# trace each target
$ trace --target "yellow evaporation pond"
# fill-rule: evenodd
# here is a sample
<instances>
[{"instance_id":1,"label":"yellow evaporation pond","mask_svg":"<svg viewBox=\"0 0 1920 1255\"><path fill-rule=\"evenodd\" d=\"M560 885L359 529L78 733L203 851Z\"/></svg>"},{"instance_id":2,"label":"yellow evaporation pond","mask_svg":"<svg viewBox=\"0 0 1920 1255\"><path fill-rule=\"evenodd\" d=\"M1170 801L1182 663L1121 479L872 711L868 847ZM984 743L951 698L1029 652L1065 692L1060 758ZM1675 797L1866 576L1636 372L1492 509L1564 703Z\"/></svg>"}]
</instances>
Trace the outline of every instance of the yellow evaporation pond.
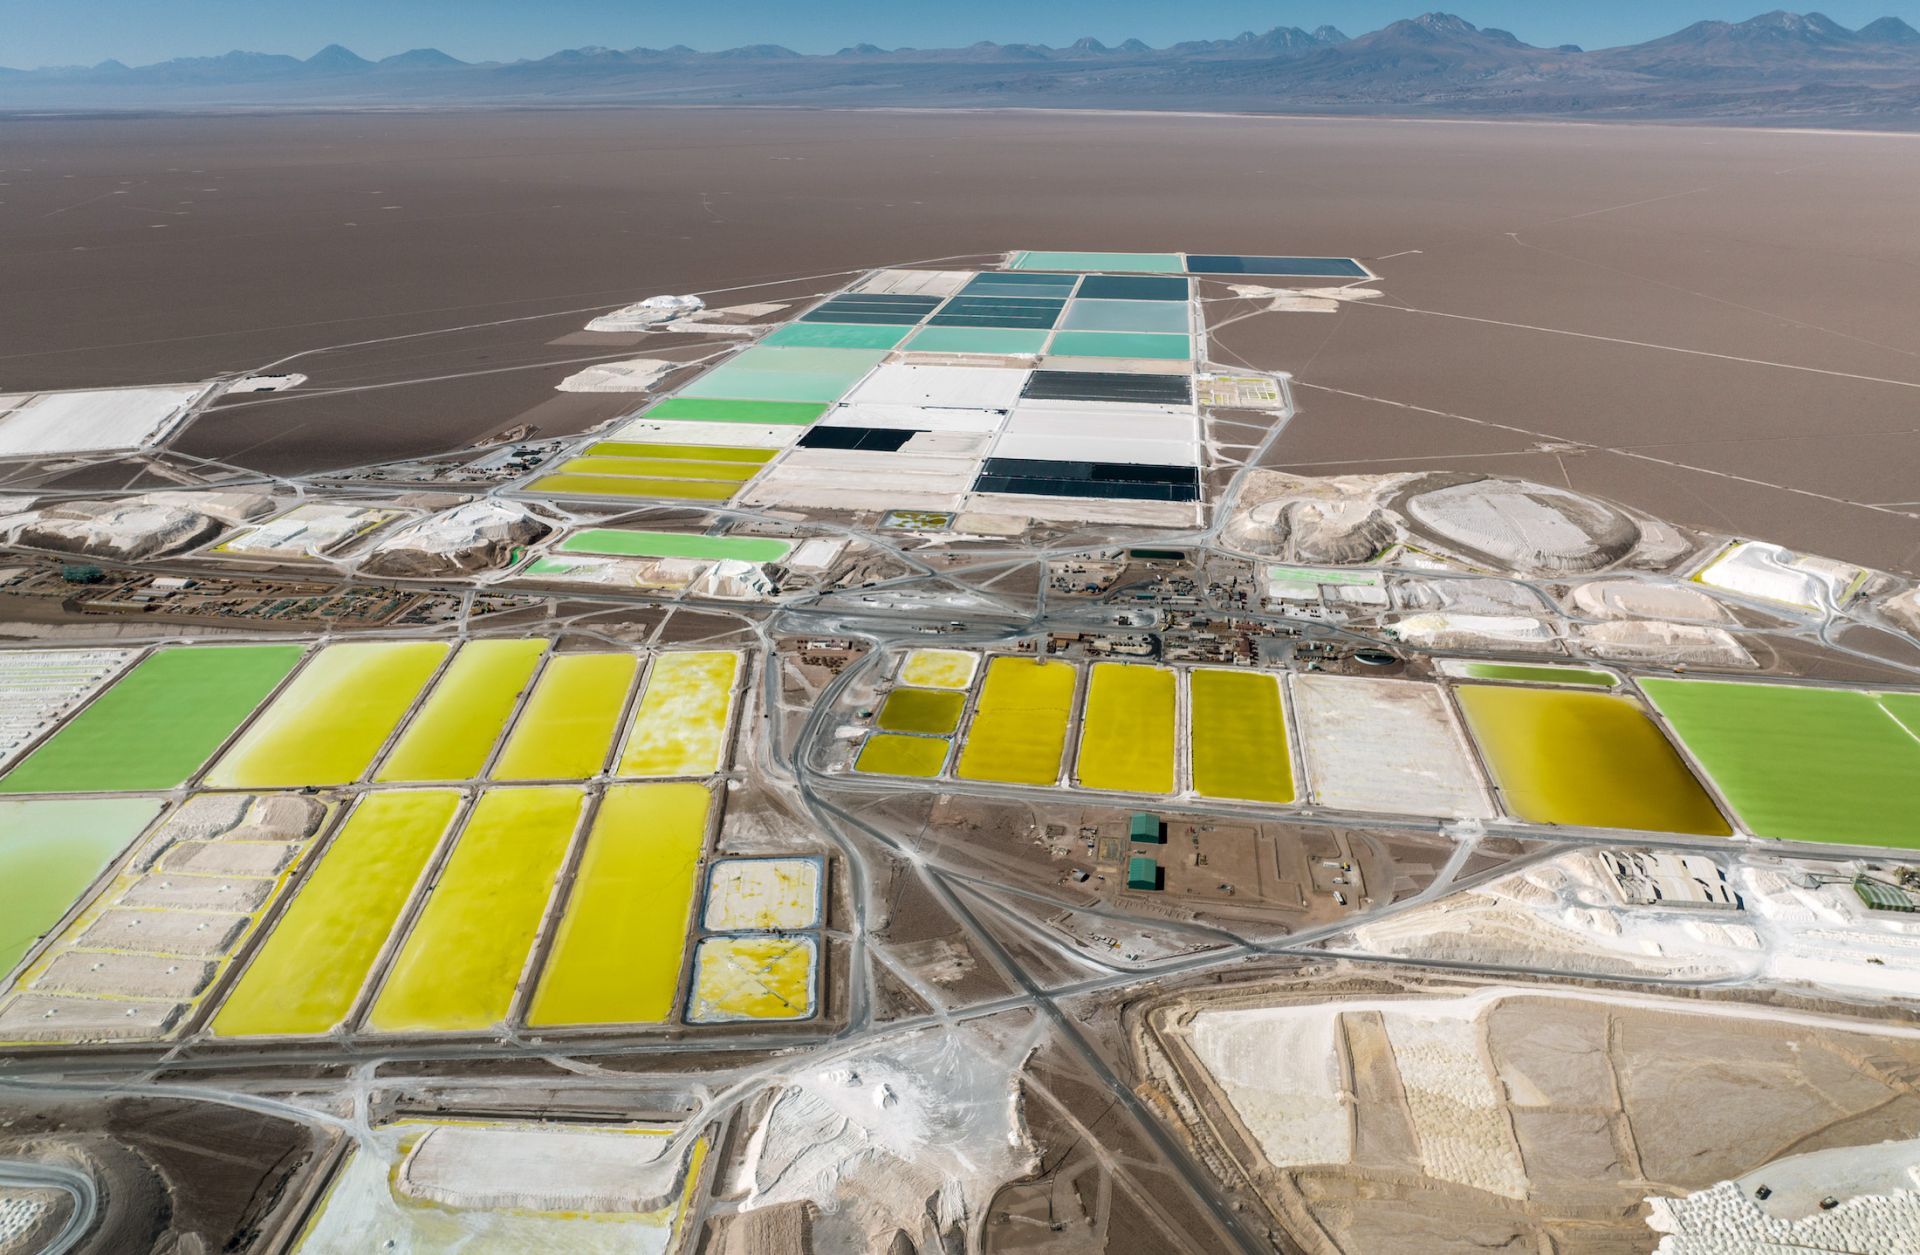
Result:
<instances>
[{"instance_id":1,"label":"yellow evaporation pond","mask_svg":"<svg viewBox=\"0 0 1920 1255\"><path fill-rule=\"evenodd\" d=\"M514 994L575 829L585 795L575 787L495 788L482 795L391 970L367 1022L378 1032L444 1032L490 1029L502 1024L511 1010Z\"/></svg>"},{"instance_id":2,"label":"yellow evaporation pond","mask_svg":"<svg viewBox=\"0 0 1920 1255\"><path fill-rule=\"evenodd\" d=\"M559 929L527 1018L531 1026L659 1023L670 1017L678 987L698 867L705 844L711 795L703 784L624 784L609 788L596 817Z\"/></svg>"},{"instance_id":3,"label":"yellow evaporation pond","mask_svg":"<svg viewBox=\"0 0 1920 1255\"><path fill-rule=\"evenodd\" d=\"M810 937L764 936L711 937L702 941L697 952L693 988L688 1017L691 1022L706 1023L746 1020L788 1020L805 1018L813 1013L816 946Z\"/></svg>"},{"instance_id":4,"label":"yellow evaporation pond","mask_svg":"<svg viewBox=\"0 0 1920 1255\"><path fill-rule=\"evenodd\" d=\"M541 640L476 641L463 646L375 774L378 781L464 781L480 774L546 646Z\"/></svg>"},{"instance_id":5,"label":"yellow evaporation pond","mask_svg":"<svg viewBox=\"0 0 1920 1255\"><path fill-rule=\"evenodd\" d=\"M970 685L978 667L978 655L962 651L934 649L916 649L909 653L902 666L898 682L908 686L945 689L965 689Z\"/></svg>"},{"instance_id":6,"label":"yellow evaporation pond","mask_svg":"<svg viewBox=\"0 0 1920 1255\"><path fill-rule=\"evenodd\" d=\"M601 773L639 661L632 654L562 654L552 656L515 724L492 775L499 780L585 779Z\"/></svg>"},{"instance_id":7,"label":"yellow evaporation pond","mask_svg":"<svg viewBox=\"0 0 1920 1255\"><path fill-rule=\"evenodd\" d=\"M725 755L727 729L740 656L731 652L676 652L661 654L654 660L615 774L623 776L650 778L709 775L719 770Z\"/></svg>"},{"instance_id":8,"label":"yellow evaporation pond","mask_svg":"<svg viewBox=\"0 0 1920 1255\"><path fill-rule=\"evenodd\" d=\"M1285 804L1296 797L1278 676L1263 673L1202 669L1189 673L1192 784L1195 792L1204 797Z\"/></svg>"},{"instance_id":9,"label":"yellow evaporation pond","mask_svg":"<svg viewBox=\"0 0 1920 1255\"><path fill-rule=\"evenodd\" d=\"M459 806L461 794L449 790L372 793L364 798L327 850L211 1024L215 1036L315 1035L329 1032L344 1022L412 891Z\"/></svg>"},{"instance_id":10,"label":"yellow evaporation pond","mask_svg":"<svg viewBox=\"0 0 1920 1255\"><path fill-rule=\"evenodd\" d=\"M1528 822L1719 836L1730 835L1731 828L1656 725L1627 697L1595 692L1471 685L1456 689L1468 725L1487 758L1504 802L1515 816Z\"/></svg>"},{"instance_id":11,"label":"yellow evaporation pond","mask_svg":"<svg viewBox=\"0 0 1920 1255\"><path fill-rule=\"evenodd\" d=\"M938 776L945 765L950 743L944 739L883 734L872 734L867 738L857 759L856 770L868 774L929 778Z\"/></svg>"},{"instance_id":12,"label":"yellow evaporation pond","mask_svg":"<svg viewBox=\"0 0 1920 1255\"><path fill-rule=\"evenodd\" d=\"M1014 657L996 657L990 664L955 774L966 779L1050 786L1057 782L1073 701L1077 669L1069 663Z\"/></svg>"},{"instance_id":13,"label":"yellow evaporation pond","mask_svg":"<svg viewBox=\"0 0 1920 1255\"><path fill-rule=\"evenodd\" d=\"M451 648L446 642L360 642L332 645L316 655L206 776L207 785L223 788L260 788L351 783L359 779Z\"/></svg>"},{"instance_id":14,"label":"yellow evaporation pond","mask_svg":"<svg viewBox=\"0 0 1920 1255\"><path fill-rule=\"evenodd\" d=\"M1087 788L1125 792L1163 794L1174 792L1175 780L1177 675L1171 670L1147 666L1103 662L1092 667L1083 719L1078 764L1079 782Z\"/></svg>"}]
</instances>

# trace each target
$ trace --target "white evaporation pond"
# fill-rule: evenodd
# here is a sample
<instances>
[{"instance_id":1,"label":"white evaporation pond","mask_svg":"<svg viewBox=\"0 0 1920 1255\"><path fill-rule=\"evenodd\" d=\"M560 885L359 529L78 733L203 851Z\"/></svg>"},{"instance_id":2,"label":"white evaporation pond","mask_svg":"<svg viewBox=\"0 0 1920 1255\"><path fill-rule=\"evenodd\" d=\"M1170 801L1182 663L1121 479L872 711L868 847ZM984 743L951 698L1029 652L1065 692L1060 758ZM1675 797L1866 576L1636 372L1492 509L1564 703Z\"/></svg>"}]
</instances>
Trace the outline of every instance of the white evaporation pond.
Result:
<instances>
[{"instance_id":1,"label":"white evaporation pond","mask_svg":"<svg viewBox=\"0 0 1920 1255\"><path fill-rule=\"evenodd\" d=\"M1488 792L1472 760L1466 741L1439 688L1422 682L1311 674L1294 675L1291 686L1311 794L1315 804L1347 810L1453 818L1490 818L1494 813Z\"/></svg>"},{"instance_id":2,"label":"white evaporation pond","mask_svg":"<svg viewBox=\"0 0 1920 1255\"><path fill-rule=\"evenodd\" d=\"M167 431L183 410L204 390L202 385L168 386L38 394L0 415L0 457L13 457L133 449L149 444Z\"/></svg>"}]
</instances>

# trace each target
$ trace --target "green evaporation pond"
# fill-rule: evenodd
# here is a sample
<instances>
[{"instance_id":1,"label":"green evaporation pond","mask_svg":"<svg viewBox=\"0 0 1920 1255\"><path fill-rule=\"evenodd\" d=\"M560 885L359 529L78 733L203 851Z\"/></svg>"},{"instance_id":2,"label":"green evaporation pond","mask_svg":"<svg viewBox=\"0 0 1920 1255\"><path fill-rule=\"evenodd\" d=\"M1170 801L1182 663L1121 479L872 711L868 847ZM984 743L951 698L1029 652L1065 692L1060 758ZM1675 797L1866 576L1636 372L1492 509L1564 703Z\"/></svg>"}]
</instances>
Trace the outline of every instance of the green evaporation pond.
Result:
<instances>
[{"instance_id":1,"label":"green evaporation pond","mask_svg":"<svg viewBox=\"0 0 1920 1255\"><path fill-rule=\"evenodd\" d=\"M886 357L885 350L759 346L749 349L681 389L681 397L773 401L829 403L837 400Z\"/></svg>"},{"instance_id":2,"label":"green evaporation pond","mask_svg":"<svg viewBox=\"0 0 1920 1255\"><path fill-rule=\"evenodd\" d=\"M806 426L821 417L829 407L826 403L716 399L690 397L675 397L661 401L645 411L642 417L656 420L731 423L777 426Z\"/></svg>"},{"instance_id":3,"label":"green evaporation pond","mask_svg":"<svg viewBox=\"0 0 1920 1255\"><path fill-rule=\"evenodd\" d=\"M1185 334L1189 331L1188 310L1185 302L1110 300L1078 300L1069 305L1060 326L1063 330L1080 331L1136 332Z\"/></svg>"},{"instance_id":4,"label":"green evaporation pond","mask_svg":"<svg viewBox=\"0 0 1920 1255\"><path fill-rule=\"evenodd\" d=\"M699 535L616 529L588 529L570 535L559 547L561 552L613 556L629 556L659 558L733 560L761 563L780 561L793 549L790 541L773 538Z\"/></svg>"},{"instance_id":5,"label":"green evaporation pond","mask_svg":"<svg viewBox=\"0 0 1920 1255\"><path fill-rule=\"evenodd\" d=\"M1474 679L1600 688L1612 688L1617 680L1609 673L1582 669L1495 663L1469 663L1464 668L1465 674Z\"/></svg>"},{"instance_id":6,"label":"green evaporation pond","mask_svg":"<svg viewBox=\"0 0 1920 1255\"><path fill-rule=\"evenodd\" d=\"M761 344L779 347L821 347L863 349L893 349L909 334L910 328L898 326L796 322L784 326L762 339Z\"/></svg>"},{"instance_id":7,"label":"green evaporation pond","mask_svg":"<svg viewBox=\"0 0 1920 1255\"><path fill-rule=\"evenodd\" d=\"M1110 271L1128 273L1180 273L1186 269L1183 255L1171 253L1094 252L1089 251L1028 251L1015 254L1009 268L1016 270L1074 271Z\"/></svg>"},{"instance_id":8,"label":"green evaporation pond","mask_svg":"<svg viewBox=\"0 0 1920 1255\"><path fill-rule=\"evenodd\" d=\"M1667 679L1643 680L1645 691L1748 828L1757 835L1792 840L1920 849L1920 697L1792 685Z\"/></svg>"},{"instance_id":9,"label":"green evaporation pond","mask_svg":"<svg viewBox=\"0 0 1920 1255\"><path fill-rule=\"evenodd\" d=\"M1058 331L1047 349L1052 356L1066 356L1182 360L1192 358L1192 338L1183 334L1169 334L1079 331Z\"/></svg>"},{"instance_id":10,"label":"green evaporation pond","mask_svg":"<svg viewBox=\"0 0 1920 1255\"><path fill-rule=\"evenodd\" d=\"M0 800L0 976L14 968L42 937L55 927L79 898L161 811L162 802L146 798Z\"/></svg>"},{"instance_id":11,"label":"green evaporation pond","mask_svg":"<svg viewBox=\"0 0 1920 1255\"><path fill-rule=\"evenodd\" d=\"M174 788L186 781L210 757L248 715L297 664L303 651L299 645L173 647L151 654L76 716L0 781L0 793L55 792L116 792Z\"/></svg>"},{"instance_id":12,"label":"green evaporation pond","mask_svg":"<svg viewBox=\"0 0 1920 1255\"><path fill-rule=\"evenodd\" d=\"M905 347L915 352L997 355L1028 355L1040 353L1045 347L1049 333L1045 330L972 327L937 326L921 329Z\"/></svg>"}]
</instances>

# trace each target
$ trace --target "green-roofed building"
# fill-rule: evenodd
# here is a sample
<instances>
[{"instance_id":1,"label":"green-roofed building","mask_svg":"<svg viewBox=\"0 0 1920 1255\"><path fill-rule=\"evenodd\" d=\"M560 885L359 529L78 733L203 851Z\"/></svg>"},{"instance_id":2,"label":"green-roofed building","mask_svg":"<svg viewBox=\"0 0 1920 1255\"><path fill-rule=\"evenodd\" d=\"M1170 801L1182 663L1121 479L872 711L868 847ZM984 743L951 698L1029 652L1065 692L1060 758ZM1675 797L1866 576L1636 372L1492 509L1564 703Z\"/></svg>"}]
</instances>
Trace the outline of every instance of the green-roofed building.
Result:
<instances>
[{"instance_id":1,"label":"green-roofed building","mask_svg":"<svg viewBox=\"0 0 1920 1255\"><path fill-rule=\"evenodd\" d=\"M1912 896L1903 889L1865 875L1855 877L1853 889L1869 910L1905 913L1920 913L1920 903L1916 903Z\"/></svg>"},{"instance_id":2,"label":"green-roofed building","mask_svg":"<svg viewBox=\"0 0 1920 1255\"><path fill-rule=\"evenodd\" d=\"M1129 859L1127 875L1127 887L1131 890L1158 891L1161 887L1161 870L1156 860L1145 856L1135 856Z\"/></svg>"},{"instance_id":3,"label":"green-roofed building","mask_svg":"<svg viewBox=\"0 0 1920 1255\"><path fill-rule=\"evenodd\" d=\"M1133 843L1161 845L1165 843L1165 826L1157 815L1143 812L1132 815L1130 823L1130 838Z\"/></svg>"}]
</instances>

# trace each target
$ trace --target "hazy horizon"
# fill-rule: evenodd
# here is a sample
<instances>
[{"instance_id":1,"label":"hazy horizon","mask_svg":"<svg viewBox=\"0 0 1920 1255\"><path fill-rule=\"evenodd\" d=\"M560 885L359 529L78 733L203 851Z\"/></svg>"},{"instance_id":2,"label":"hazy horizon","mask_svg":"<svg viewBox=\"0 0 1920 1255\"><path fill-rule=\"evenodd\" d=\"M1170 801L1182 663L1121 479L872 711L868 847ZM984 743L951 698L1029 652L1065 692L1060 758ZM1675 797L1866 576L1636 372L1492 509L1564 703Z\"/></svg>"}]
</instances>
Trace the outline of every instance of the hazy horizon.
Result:
<instances>
[{"instance_id":1,"label":"hazy horizon","mask_svg":"<svg viewBox=\"0 0 1920 1255\"><path fill-rule=\"evenodd\" d=\"M470 0L458 6L427 0L395 5L356 0L322 6L296 5L284 0L186 0L160 7L138 0L96 0L81 7L50 0L0 0L8 33L0 64L20 69L93 64L109 60L140 64L240 50L306 57L336 42L373 60L430 46L469 62L537 59L567 48L686 45L708 51L766 42L817 55L862 42L888 47L958 47L982 41L1065 45L1087 35L1112 45L1134 37L1156 47L1286 26L1333 26L1356 36L1436 7L1479 25L1507 29L1529 44L1546 47L1572 43L1592 48L1644 42L1702 20L1745 20L1765 11L1756 3L1705 3L1680 9L1657 0L1623 0L1614 4L1472 0L1428 6L1393 2L1264 4L1222 0L1174 9L1133 0L1066 0L1041 8L989 0L962 11L883 5L867 0L834 0L806 9L752 0L719 9L699 10L619 0L561 0L532 9L502 0ZM1824 5L1818 11L1851 30L1888 15L1920 23L1920 0L1865 0Z\"/></svg>"}]
</instances>

